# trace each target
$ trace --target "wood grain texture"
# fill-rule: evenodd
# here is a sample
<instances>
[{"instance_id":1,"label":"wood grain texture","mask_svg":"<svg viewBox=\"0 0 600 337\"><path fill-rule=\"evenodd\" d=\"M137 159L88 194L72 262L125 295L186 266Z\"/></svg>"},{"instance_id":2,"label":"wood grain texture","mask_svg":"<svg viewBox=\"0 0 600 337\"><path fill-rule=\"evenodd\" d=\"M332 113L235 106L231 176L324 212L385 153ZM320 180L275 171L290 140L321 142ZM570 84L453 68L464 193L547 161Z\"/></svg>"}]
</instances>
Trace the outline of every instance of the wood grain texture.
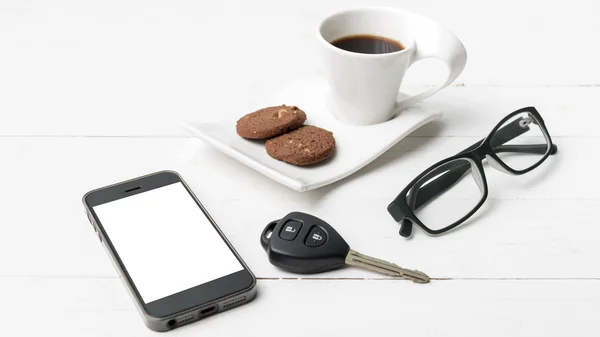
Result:
<instances>
[{"instance_id":1,"label":"wood grain texture","mask_svg":"<svg viewBox=\"0 0 600 337\"><path fill-rule=\"evenodd\" d=\"M584 332L592 336L597 335L600 331L597 313L600 309L600 280L562 281L440 281L423 286L406 281L340 281L318 280L306 281L282 280L259 280L256 300L244 306L170 332L173 336L232 336L242 332L253 335L320 336L363 335L394 336L402 335L423 336L481 336L482 330L490 337L513 336L517 337L536 336L560 337ZM49 335L72 336L158 336L145 328L119 279L60 279L0 278L0 297L4 300L0 312L4 317L10 317L2 332L11 337ZM45 300L36 304L36 315L32 315L32 302L39 298Z\"/></svg>"},{"instance_id":2,"label":"wood grain texture","mask_svg":"<svg viewBox=\"0 0 600 337\"><path fill-rule=\"evenodd\" d=\"M122 98L106 97L114 106L101 111L92 106L84 111L79 110L74 102L79 98L65 99L64 104L60 110L54 110L45 106L26 106L30 104L40 104L40 100L26 100L11 103L13 106L3 106L2 111L12 114L0 124L0 136L110 136L125 137L130 136L153 137L190 137L188 133L181 128L182 123L229 119L235 128L235 121L246 113L261 107L261 102L269 95L259 96L248 95L250 102L222 97L222 102L227 101L226 106L211 99L220 93L188 96L189 107L185 109L165 109L157 105L149 108L124 109L123 105L116 104ZM527 106L535 106L545 119L552 136L593 137L600 137L600 130L595 122L599 119L594 111L600 111L600 87L450 87L424 102L423 105L443 111L444 115L440 121L424 126L412 134L416 136L445 137L468 136L485 136L500 119L514 110ZM0 104L4 104L15 97L4 97ZM309 124L311 114L320 112L307 111ZM218 106L216 110L210 106Z\"/></svg>"},{"instance_id":3,"label":"wood grain texture","mask_svg":"<svg viewBox=\"0 0 600 337\"><path fill-rule=\"evenodd\" d=\"M356 250L395 262L408 268L418 268L437 278L600 278L600 269L596 262L600 249L595 243L598 230L595 211L600 205L600 193L589 186L600 186L595 170L595 157L585 155L600 146L598 138L557 137L560 152L537 170L520 177L506 175L486 166L490 192L488 202L470 222L448 235L431 239L419 230L410 241L397 236L398 226L386 211L387 205L412 178L434 162L459 151L477 140L473 137L424 138L409 137L355 175L332 185L304 193L299 193L277 183L225 156L195 139L159 138L0 138L0 148L12 164L3 168L1 202L9 206L0 213L0 222L9 229L10 235L0 236L0 254L7 256L17 254L19 259L7 259L0 270L0 276L43 276L104 277L116 275L84 214L81 199L84 193L94 188L163 169L173 169L182 174L258 277L297 277L270 266L258 242L259 234L267 223L292 211L305 211L316 215L331 223ZM381 277L370 272L349 268L315 277Z\"/></svg>"},{"instance_id":4,"label":"wood grain texture","mask_svg":"<svg viewBox=\"0 0 600 337\"><path fill-rule=\"evenodd\" d=\"M413 0L276 1L272 0L174 1L111 0L82 2L74 0L38 1L1 0L0 4L0 230L0 314L4 321L2 336L142 336L157 335L145 328L84 214L80 199L87 190L167 168L180 172L258 277L259 296L253 303L169 333L174 336L225 336L245 334L268 336L412 335L417 336L594 336L600 334L600 277L597 210L600 206L597 150L600 146L600 76L598 44L600 2L589 0L554 2L508 0L500 2ZM315 191L299 193L278 184L187 135L179 125L189 121L233 120L262 106L262 101L294 78L322 70L315 46L316 24L330 12L359 5L380 5L404 8L437 20L461 38L470 54L466 69L454 84L422 104L444 110L442 120L424 126L353 176ZM455 153L485 136L502 116L525 105L538 107L560 151L540 168L522 177L508 176L485 166L490 192L488 202L470 222L445 236L430 238L418 230L410 241L397 236L398 227L384 208L413 177L438 160ZM324 274L303 276L284 272L269 264L257 238L266 223L294 210L312 213L332 223L355 250L424 271L436 279L427 286L389 279L361 269L348 268ZM401 90L412 94L442 81L445 69L434 60L423 60L409 69Z\"/></svg>"},{"instance_id":5,"label":"wood grain texture","mask_svg":"<svg viewBox=\"0 0 600 337\"><path fill-rule=\"evenodd\" d=\"M596 64L600 54L594 43L600 23L596 18L600 4L592 0L574 0L566 4L511 0L496 4L462 0L448 2L375 0L277 2L272 0L199 2L178 0L165 5L159 2L110 0L86 3L62 0L50 3L35 1L28 5L18 1L2 1L0 7L0 38L0 111L12 117L0 123L0 135L183 135L178 123L189 121L234 119L261 106L261 101L295 78L322 69L315 46L316 25L329 13L342 8L367 4L397 6L423 14L441 22L462 39L469 53L467 67L455 84L470 87L486 86L481 92L468 89L448 89L429 100L477 128L483 123L490 123L487 118L479 119L478 115L503 114L525 105L537 105L558 111L565 115L597 111L600 69ZM410 69L404 81L406 91L413 92L442 81L444 68L431 59ZM459 128L458 133L462 135L472 132L471 128ZM512 90L488 90L498 87L517 86ZM582 127L589 133L598 131ZM282 55L282 50L295 50Z\"/></svg>"},{"instance_id":6,"label":"wood grain texture","mask_svg":"<svg viewBox=\"0 0 600 337\"><path fill-rule=\"evenodd\" d=\"M12 63L13 67L3 64L9 75L21 74L21 82L37 79L40 86L50 84L43 79L70 87L80 82L80 93L85 95L95 81L102 93L122 93L142 99L146 106L153 106L152 94L164 94L165 89L174 94L183 88L176 83L183 81L198 85L210 79L213 89L224 89L234 83L237 88L249 88L257 82L270 83L271 88L277 88L279 83L266 80L265 73L272 79L291 78L317 68L318 60L314 46L314 37L319 22L329 14L344 8L367 5L379 5L403 8L436 20L459 36L469 51L468 67L459 82L484 85L598 85L600 71L596 66L598 52L593 43L600 25L596 18L600 5L594 0L574 0L568 3L547 3L542 7L535 1L508 0L497 4L481 3L465 0L449 2L408 0L400 3L393 0L369 0L278 2L270 0L245 1L231 0L206 3L186 0L171 1L168 6L159 1L113 0L82 3L70 0L49 3L41 1L26 3L15 0L5 0L1 6L2 30L11 33L2 35L3 59ZM415 83L435 83L436 75L425 72L414 78ZM190 86L180 97L197 92L198 86ZM297 50L297 53L287 53L282 57L281 50ZM143 80L147 82L145 86L139 86Z\"/></svg>"}]
</instances>

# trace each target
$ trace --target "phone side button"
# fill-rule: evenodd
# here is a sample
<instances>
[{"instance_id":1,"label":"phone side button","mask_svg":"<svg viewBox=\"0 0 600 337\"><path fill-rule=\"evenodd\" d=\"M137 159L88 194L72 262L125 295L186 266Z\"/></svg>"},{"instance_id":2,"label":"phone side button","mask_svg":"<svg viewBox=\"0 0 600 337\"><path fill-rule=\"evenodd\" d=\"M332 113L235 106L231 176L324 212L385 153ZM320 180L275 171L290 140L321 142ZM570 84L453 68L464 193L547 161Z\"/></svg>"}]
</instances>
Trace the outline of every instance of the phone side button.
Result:
<instances>
[{"instance_id":1,"label":"phone side button","mask_svg":"<svg viewBox=\"0 0 600 337\"><path fill-rule=\"evenodd\" d=\"M99 232L97 230L97 235L100 242L102 243L103 241L101 236Z\"/></svg>"}]
</instances>

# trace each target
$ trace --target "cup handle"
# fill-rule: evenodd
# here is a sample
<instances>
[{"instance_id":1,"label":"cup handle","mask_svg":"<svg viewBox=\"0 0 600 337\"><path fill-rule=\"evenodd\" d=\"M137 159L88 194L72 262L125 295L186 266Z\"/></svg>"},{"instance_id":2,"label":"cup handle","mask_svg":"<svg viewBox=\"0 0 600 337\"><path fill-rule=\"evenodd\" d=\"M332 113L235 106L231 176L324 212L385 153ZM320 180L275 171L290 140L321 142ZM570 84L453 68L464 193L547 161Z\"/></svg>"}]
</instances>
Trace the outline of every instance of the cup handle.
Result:
<instances>
[{"instance_id":1,"label":"cup handle","mask_svg":"<svg viewBox=\"0 0 600 337\"><path fill-rule=\"evenodd\" d=\"M448 77L443 84L429 89L423 92L405 99L398 102L398 110L420 101L431 96L452 83L462 72L466 64L467 58L467 52L461 41L452 33L437 23L431 20L422 18L415 19L413 25L415 34L413 34L415 46L414 54L409 66L420 60L428 58L435 58L441 60L449 69Z\"/></svg>"}]
</instances>

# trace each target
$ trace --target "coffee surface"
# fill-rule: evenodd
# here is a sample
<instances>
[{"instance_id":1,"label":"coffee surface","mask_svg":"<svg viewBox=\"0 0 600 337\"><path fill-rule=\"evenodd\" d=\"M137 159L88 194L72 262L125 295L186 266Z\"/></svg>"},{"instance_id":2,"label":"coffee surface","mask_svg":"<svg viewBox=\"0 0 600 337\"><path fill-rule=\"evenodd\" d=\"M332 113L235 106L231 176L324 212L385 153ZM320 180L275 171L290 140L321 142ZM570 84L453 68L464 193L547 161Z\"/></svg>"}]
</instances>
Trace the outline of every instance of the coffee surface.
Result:
<instances>
[{"instance_id":1,"label":"coffee surface","mask_svg":"<svg viewBox=\"0 0 600 337\"><path fill-rule=\"evenodd\" d=\"M366 54L382 54L395 52L405 49L400 42L385 37L370 35L352 35L350 36L346 36L335 40L330 43L334 46L347 51Z\"/></svg>"}]
</instances>

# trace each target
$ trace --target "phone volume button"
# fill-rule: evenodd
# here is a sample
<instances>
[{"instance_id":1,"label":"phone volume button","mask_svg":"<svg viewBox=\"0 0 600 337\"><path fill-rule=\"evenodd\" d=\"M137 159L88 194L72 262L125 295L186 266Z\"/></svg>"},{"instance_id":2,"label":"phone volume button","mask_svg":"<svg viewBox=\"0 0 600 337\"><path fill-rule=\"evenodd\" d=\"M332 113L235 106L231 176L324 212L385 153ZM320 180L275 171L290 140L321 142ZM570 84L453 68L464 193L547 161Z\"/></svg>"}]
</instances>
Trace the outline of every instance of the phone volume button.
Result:
<instances>
[{"instance_id":1,"label":"phone volume button","mask_svg":"<svg viewBox=\"0 0 600 337\"><path fill-rule=\"evenodd\" d=\"M88 219L90 223L93 227L95 226L95 222L91 214L92 213L86 212Z\"/></svg>"}]
</instances>

